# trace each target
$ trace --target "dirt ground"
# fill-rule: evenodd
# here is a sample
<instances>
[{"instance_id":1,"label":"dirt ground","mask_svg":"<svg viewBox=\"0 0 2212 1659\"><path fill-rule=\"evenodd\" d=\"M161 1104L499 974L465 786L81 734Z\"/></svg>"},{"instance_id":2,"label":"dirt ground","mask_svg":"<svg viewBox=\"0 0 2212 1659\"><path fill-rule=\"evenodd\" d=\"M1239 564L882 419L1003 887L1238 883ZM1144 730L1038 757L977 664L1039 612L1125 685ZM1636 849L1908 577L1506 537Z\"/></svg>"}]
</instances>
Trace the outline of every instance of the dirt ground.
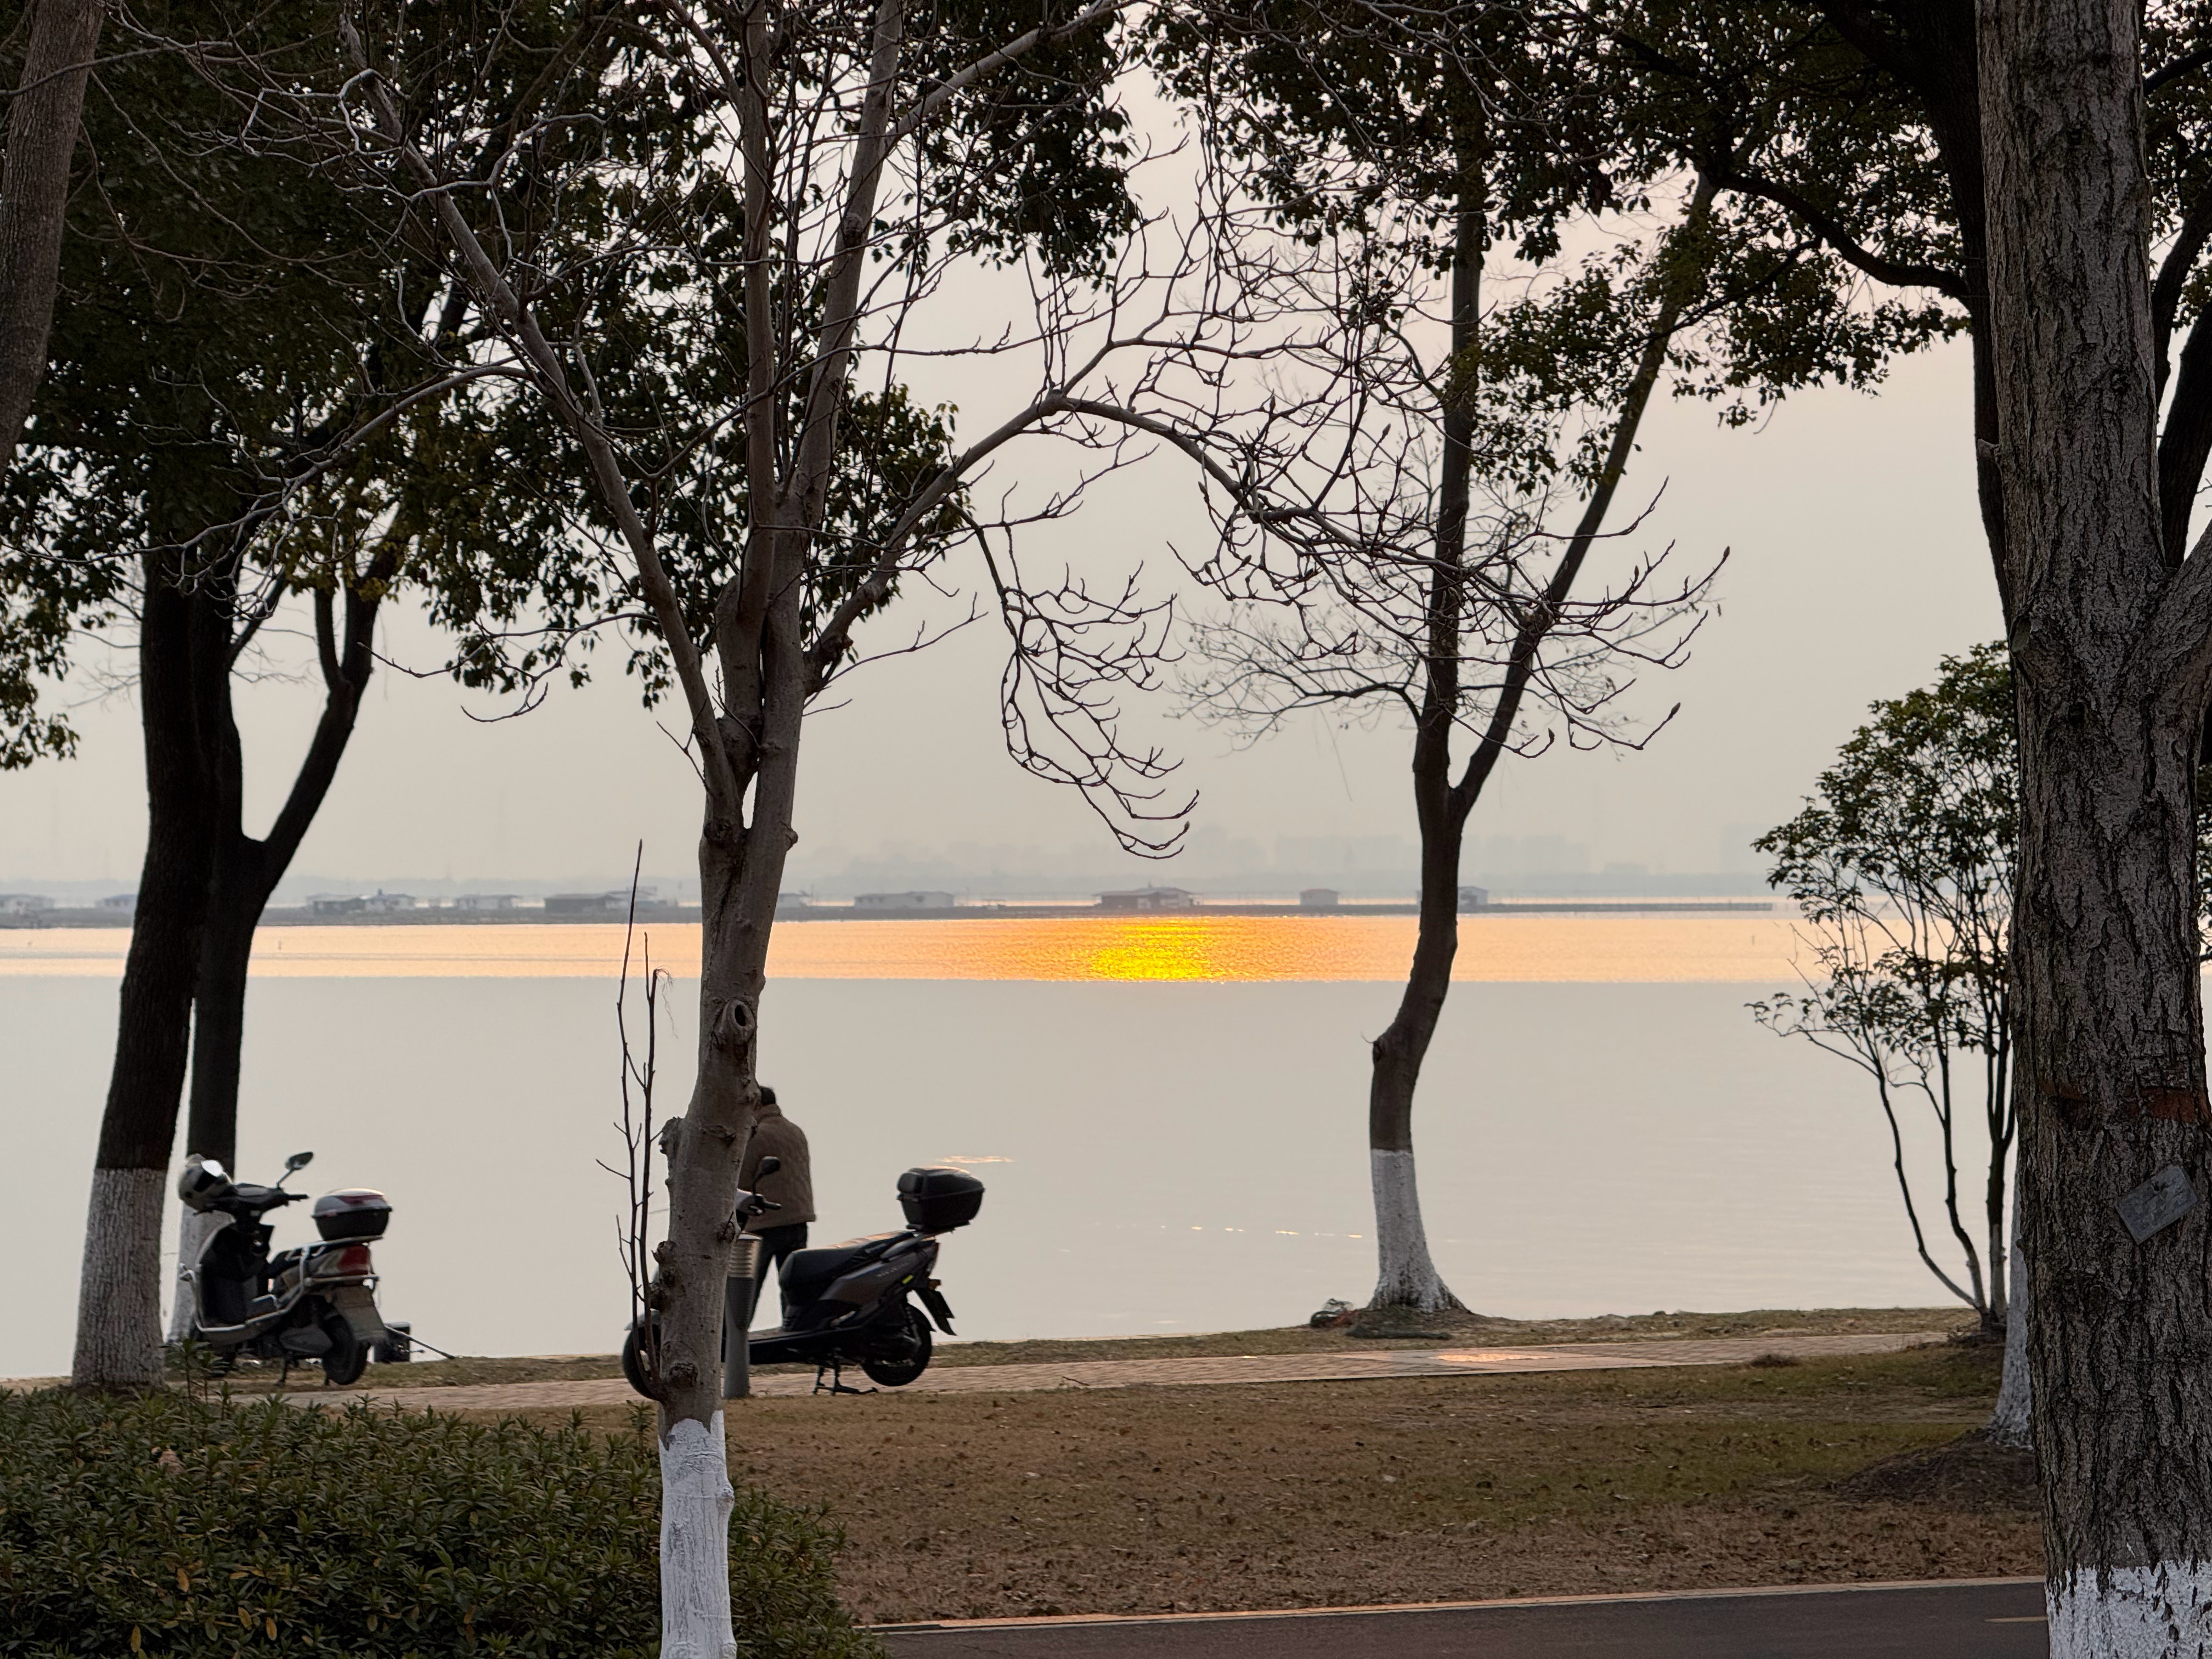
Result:
<instances>
[{"instance_id":1,"label":"dirt ground","mask_svg":"<svg viewBox=\"0 0 2212 1659\"><path fill-rule=\"evenodd\" d=\"M822 1495L852 1540L842 1575L855 1613L873 1622L1034 1613L1258 1608L1822 1581L1989 1576L2041 1570L2030 1475L2018 1466L1978 1461L1969 1480L1930 1474L1929 1453L1984 1420L1997 1376L1994 1349L1941 1346L1894 1355L1739 1367L1019 1395L898 1395L750 1401L730 1416L732 1475L795 1497ZM585 1416L612 1428L630 1418L610 1407Z\"/></svg>"}]
</instances>

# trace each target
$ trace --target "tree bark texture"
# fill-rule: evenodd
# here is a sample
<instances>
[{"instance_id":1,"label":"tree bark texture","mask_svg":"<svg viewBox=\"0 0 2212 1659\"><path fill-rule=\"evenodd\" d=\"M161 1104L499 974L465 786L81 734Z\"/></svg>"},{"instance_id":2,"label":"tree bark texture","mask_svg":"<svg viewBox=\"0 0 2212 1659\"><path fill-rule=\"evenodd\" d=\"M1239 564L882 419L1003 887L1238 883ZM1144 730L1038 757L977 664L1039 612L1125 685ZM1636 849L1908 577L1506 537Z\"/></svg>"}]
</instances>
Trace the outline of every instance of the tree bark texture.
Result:
<instances>
[{"instance_id":1,"label":"tree bark texture","mask_svg":"<svg viewBox=\"0 0 2212 1659\"><path fill-rule=\"evenodd\" d=\"M1979 15L1995 357L2021 763L2021 842L2014 933L2022 1200L2034 1431L2042 1474L2053 1659L2212 1655L2212 1226L2203 1206L2137 1242L2119 1203L2160 1171L2177 1165L2201 1194L2206 1173L2208 1107L2194 896L2192 784L2203 701L2201 572L2173 573L2163 552L2155 441L2156 397L2137 10L2130 0L1981 0Z\"/></svg>"},{"instance_id":2,"label":"tree bark texture","mask_svg":"<svg viewBox=\"0 0 2212 1659\"><path fill-rule=\"evenodd\" d=\"M87 1389L131 1391L158 1388L162 1379L159 1291L159 1232L167 1185L166 1164L161 1168L95 1168L93 1172L80 1282L80 1305L72 1368L72 1386Z\"/></svg>"},{"instance_id":3,"label":"tree bark texture","mask_svg":"<svg viewBox=\"0 0 2212 1659\"><path fill-rule=\"evenodd\" d=\"M36 0L21 82L9 108L4 173L0 173L0 470L11 463L46 367L73 155L77 143L87 82L106 11L104 0Z\"/></svg>"},{"instance_id":4,"label":"tree bark texture","mask_svg":"<svg viewBox=\"0 0 2212 1659\"><path fill-rule=\"evenodd\" d=\"M159 1306L161 1206L185 1072L194 984L207 913L210 790L205 760L206 734L215 714L208 696L206 664L224 662L228 639L220 615L204 593L178 582L173 549L148 555L139 643L141 708L149 799L148 842L119 999L118 1042L96 1158L79 1304L72 1384L86 1389L144 1388L160 1381L161 1335Z\"/></svg>"},{"instance_id":5,"label":"tree bark texture","mask_svg":"<svg viewBox=\"0 0 2212 1659\"><path fill-rule=\"evenodd\" d=\"M728 1477L724 1418L718 1409L707 1422L684 1419L662 1437L659 1452L663 1496L660 1549L663 1614L661 1652L665 1659L734 1659L737 1650L733 1634L727 1552L728 1520L734 1506L734 1492Z\"/></svg>"}]
</instances>

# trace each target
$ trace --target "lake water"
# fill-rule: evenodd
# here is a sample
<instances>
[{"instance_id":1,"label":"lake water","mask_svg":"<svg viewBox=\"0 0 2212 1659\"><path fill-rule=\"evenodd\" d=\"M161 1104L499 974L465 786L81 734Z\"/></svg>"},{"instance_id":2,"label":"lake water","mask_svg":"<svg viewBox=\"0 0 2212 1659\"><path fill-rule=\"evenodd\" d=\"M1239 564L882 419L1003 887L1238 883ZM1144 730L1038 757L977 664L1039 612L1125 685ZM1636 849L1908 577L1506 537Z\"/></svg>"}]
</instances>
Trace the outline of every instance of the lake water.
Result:
<instances>
[{"instance_id":1,"label":"lake water","mask_svg":"<svg viewBox=\"0 0 2212 1659\"><path fill-rule=\"evenodd\" d=\"M1373 1277L1364 1147L1365 1042L1389 1020L1413 935L1410 918L1285 917L1105 921L808 922L778 926L762 1068L814 1142L820 1242L896 1225L895 1176L910 1164L962 1161L988 1182L982 1216L947 1243L941 1271L963 1336L1136 1334L1291 1322L1331 1297L1362 1299ZM1804 1305L1929 1305L1942 1296L1911 1255L1879 1113L1850 1067L1758 1029L1742 1004L1794 981L1785 921L1742 915L1468 917L1454 994L1428 1065L1416 1119L1425 1208L1439 1267L1471 1306L1515 1316ZM607 1352L619 1337L627 1300L616 1244L623 1190L595 1161L619 1159L613 1006L618 926L267 928L257 956L241 1107L241 1174L270 1180L287 1152L314 1149L307 1188L374 1185L392 1195L396 1218L378 1254L387 1310L442 1347L469 1352ZM0 1079L17 1180L0 1232L14 1273L0 1335L0 1376L66 1368L88 1177L112 1044L124 933L59 929L0 933ZM696 981L679 981L664 999L664 1099L681 1109ZM697 928L652 929L655 962L696 975ZM280 1220L280 1243L309 1231L295 1214Z\"/></svg>"}]
</instances>

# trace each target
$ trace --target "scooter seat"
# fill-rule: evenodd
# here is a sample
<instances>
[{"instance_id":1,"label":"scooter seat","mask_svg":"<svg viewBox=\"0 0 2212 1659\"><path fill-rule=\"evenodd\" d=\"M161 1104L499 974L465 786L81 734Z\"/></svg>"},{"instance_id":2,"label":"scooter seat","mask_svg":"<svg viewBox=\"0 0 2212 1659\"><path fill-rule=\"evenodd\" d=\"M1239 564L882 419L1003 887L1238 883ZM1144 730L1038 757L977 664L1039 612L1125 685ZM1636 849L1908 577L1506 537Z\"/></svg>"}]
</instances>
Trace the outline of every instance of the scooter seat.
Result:
<instances>
[{"instance_id":1,"label":"scooter seat","mask_svg":"<svg viewBox=\"0 0 2212 1659\"><path fill-rule=\"evenodd\" d=\"M787 1307L796 1307L815 1299L837 1278L879 1255L885 1243L898 1235L889 1234L845 1242L835 1246L796 1251L786 1259L781 1271L781 1283Z\"/></svg>"}]
</instances>

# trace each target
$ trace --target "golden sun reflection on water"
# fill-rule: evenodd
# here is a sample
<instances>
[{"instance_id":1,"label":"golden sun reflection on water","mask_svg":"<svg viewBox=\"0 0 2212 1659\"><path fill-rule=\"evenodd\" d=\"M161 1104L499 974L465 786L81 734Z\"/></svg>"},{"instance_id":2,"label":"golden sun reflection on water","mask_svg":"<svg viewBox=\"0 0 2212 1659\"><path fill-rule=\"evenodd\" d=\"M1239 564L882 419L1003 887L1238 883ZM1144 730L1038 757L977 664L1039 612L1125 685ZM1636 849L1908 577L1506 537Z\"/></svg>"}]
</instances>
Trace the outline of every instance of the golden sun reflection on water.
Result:
<instances>
[{"instance_id":1,"label":"golden sun reflection on water","mask_svg":"<svg viewBox=\"0 0 2212 1659\"><path fill-rule=\"evenodd\" d=\"M812 921L779 923L771 939L770 974L778 977L1069 981L1391 981L1402 978L1411 957L1415 927L1412 917L1191 915L1137 919ZM1455 980L1543 982L1791 981L1794 934L1784 914L1474 915L1462 918ZM258 977L611 978L620 967L624 930L615 924L405 925L264 927L258 936L252 971ZM0 976L119 977L128 930L53 928L0 930ZM702 937L696 922L641 928L656 965L685 976L697 975Z\"/></svg>"}]
</instances>

